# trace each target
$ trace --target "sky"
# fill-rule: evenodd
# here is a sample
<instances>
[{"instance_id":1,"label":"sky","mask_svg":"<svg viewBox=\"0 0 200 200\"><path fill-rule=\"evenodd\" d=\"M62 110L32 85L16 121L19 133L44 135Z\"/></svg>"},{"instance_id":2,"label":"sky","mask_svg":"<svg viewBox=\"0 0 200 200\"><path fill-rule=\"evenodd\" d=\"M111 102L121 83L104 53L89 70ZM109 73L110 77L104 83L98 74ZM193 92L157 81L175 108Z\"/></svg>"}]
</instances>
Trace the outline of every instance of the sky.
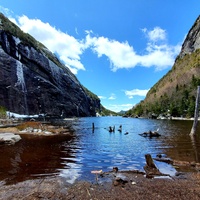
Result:
<instances>
[{"instance_id":1,"label":"sky","mask_svg":"<svg viewBox=\"0 0 200 200\"><path fill-rule=\"evenodd\" d=\"M101 104L106 108L118 112L122 110L127 111L144 99L149 89L171 69L184 41L185 37L200 13L200 0L112 0L27 0L0 0L0 11L13 22L17 24L23 31L30 34L43 44L59 58L62 63L72 71L83 85L95 94L101 99Z\"/></svg>"}]
</instances>

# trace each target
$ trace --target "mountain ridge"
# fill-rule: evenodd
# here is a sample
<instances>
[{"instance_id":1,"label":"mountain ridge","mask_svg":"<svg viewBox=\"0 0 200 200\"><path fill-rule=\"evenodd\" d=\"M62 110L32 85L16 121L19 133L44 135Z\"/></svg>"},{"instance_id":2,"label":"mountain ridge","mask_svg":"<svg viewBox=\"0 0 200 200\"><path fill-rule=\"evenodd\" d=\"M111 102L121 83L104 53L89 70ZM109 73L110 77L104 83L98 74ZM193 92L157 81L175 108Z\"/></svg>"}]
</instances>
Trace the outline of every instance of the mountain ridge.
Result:
<instances>
[{"instance_id":1,"label":"mountain ridge","mask_svg":"<svg viewBox=\"0 0 200 200\"><path fill-rule=\"evenodd\" d=\"M197 87L200 83L200 16L198 16L195 22L189 31L183 44L180 53L177 57L173 66L171 70L158 81L149 91L146 96L146 98L126 113L130 116L142 116L149 117L161 115L168 116L176 116L193 117L195 106L196 91Z\"/></svg>"}]
</instances>

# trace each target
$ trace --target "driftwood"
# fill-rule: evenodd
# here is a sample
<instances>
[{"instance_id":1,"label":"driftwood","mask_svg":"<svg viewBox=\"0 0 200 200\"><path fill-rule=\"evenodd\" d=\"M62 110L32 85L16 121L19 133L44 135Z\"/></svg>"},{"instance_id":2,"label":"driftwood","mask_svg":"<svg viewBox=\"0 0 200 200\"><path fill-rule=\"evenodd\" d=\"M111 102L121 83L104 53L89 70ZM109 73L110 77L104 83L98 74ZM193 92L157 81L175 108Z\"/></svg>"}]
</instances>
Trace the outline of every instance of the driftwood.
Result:
<instances>
[{"instance_id":1,"label":"driftwood","mask_svg":"<svg viewBox=\"0 0 200 200\"><path fill-rule=\"evenodd\" d=\"M156 131L149 131L147 132L146 132L139 134L140 136L152 138L153 137L160 137L161 135Z\"/></svg>"},{"instance_id":2,"label":"driftwood","mask_svg":"<svg viewBox=\"0 0 200 200\"><path fill-rule=\"evenodd\" d=\"M154 160L167 163L168 164L172 164L173 166L173 160L172 160L168 158L167 158L158 157L154 158Z\"/></svg>"},{"instance_id":3,"label":"driftwood","mask_svg":"<svg viewBox=\"0 0 200 200\"><path fill-rule=\"evenodd\" d=\"M118 131L121 132L122 132L122 125L120 125Z\"/></svg>"},{"instance_id":4,"label":"driftwood","mask_svg":"<svg viewBox=\"0 0 200 200\"><path fill-rule=\"evenodd\" d=\"M146 154L145 156L146 162L146 166L145 164L144 169L145 171L147 176L159 175L163 175L159 170L154 163L154 162L150 154Z\"/></svg>"},{"instance_id":5,"label":"driftwood","mask_svg":"<svg viewBox=\"0 0 200 200\"><path fill-rule=\"evenodd\" d=\"M115 132L115 126L111 127L110 125L109 127L109 132L112 133L110 132Z\"/></svg>"},{"instance_id":6,"label":"driftwood","mask_svg":"<svg viewBox=\"0 0 200 200\"><path fill-rule=\"evenodd\" d=\"M153 159L160 162L164 162L172 165L180 167L179 166L193 167L197 169L198 171L200 168L200 163L185 161L183 161L173 160L169 158L157 157Z\"/></svg>"}]
</instances>

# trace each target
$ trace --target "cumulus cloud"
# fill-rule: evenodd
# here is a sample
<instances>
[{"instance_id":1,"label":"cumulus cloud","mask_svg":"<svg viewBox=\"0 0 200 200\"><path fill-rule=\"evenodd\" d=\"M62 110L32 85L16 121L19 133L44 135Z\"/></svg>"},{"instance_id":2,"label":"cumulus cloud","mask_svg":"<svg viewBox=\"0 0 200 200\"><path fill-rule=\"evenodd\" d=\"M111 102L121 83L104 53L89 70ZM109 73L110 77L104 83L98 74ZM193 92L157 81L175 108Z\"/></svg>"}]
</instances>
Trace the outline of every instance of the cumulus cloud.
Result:
<instances>
[{"instance_id":1,"label":"cumulus cloud","mask_svg":"<svg viewBox=\"0 0 200 200\"><path fill-rule=\"evenodd\" d=\"M110 105L106 106L107 109L117 112L119 112L123 110L124 111L130 110L134 105L132 104L108 104Z\"/></svg>"},{"instance_id":2,"label":"cumulus cloud","mask_svg":"<svg viewBox=\"0 0 200 200\"><path fill-rule=\"evenodd\" d=\"M128 98L132 99L134 96L146 96L146 95L149 90L144 90L135 89L131 90L127 90L125 91L125 95L129 97Z\"/></svg>"},{"instance_id":3,"label":"cumulus cloud","mask_svg":"<svg viewBox=\"0 0 200 200\"><path fill-rule=\"evenodd\" d=\"M12 16L13 12L11 10L0 5L0 12L4 14L5 15L10 18Z\"/></svg>"},{"instance_id":4,"label":"cumulus cloud","mask_svg":"<svg viewBox=\"0 0 200 200\"><path fill-rule=\"evenodd\" d=\"M103 96L98 96L99 99L107 99L107 97Z\"/></svg>"},{"instance_id":5,"label":"cumulus cloud","mask_svg":"<svg viewBox=\"0 0 200 200\"><path fill-rule=\"evenodd\" d=\"M150 67L154 66L158 70L162 70L170 66L172 66L175 58L180 51L182 45L170 46L166 41L166 31L158 27L157 27L149 31L146 29L141 30L147 35L148 40L146 48L146 52L142 55L138 54L134 49L127 41L123 42L119 42L105 37L97 37L91 36L91 32L87 32L86 41L87 46L90 46L94 53L95 53L100 57L104 55L110 60L111 66L111 70L114 71L124 68L133 68L137 66ZM162 43L159 42L162 41Z\"/></svg>"},{"instance_id":6,"label":"cumulus cloud","mask_svg":"<svg viewBox=\"0 0 200 200\"><path fill-rule=\"evenodd\" d=\"M116 98L116 96L113 92L108 99L111 100L115 100Z\"/></svg>"},{"instance_id":7,"label":"cumulus cloud","mask_svg":"<svg viewBox=\"0 0 200 200\"><path fill-rule=\"evenodd\" d=\"M166 30L159 27L149 30L145 28L141 30L145 35L147 39L147 43L143 54L139 54L135 51L134 47L129 44L128 41L121 42L102 36L98 37L94 36L93 31L85 31L86 35L83 39L79 40L72 36L59 30L52 26L48 23L45 23L38 19L30 19L26 16L21 16L17 18L11 18L9 14L10 19L20 27L24 32L28 32L30 34L42 43L51 51L57 54L67 67L75 74L80 70L86 70L81 60L81 56L85 50L89 48L99 57L106 56L110 63L110 67L112 71L116 71L120 69L124 69L133 68L137 66L148 67L155 67L156 70L162 70L173 65L175 57L177 56L180 51L181 47L179 44L174 46L167 44L167 35ZM5 9L4 13L8 13L10 10Z\"/></svg>"},{"instance_id":8,"label":"cumulus cloud","mask_svg":"<svg viewBox=\"0 0 200 200\"><path fill-rule=\"evenodd\" d=\"M17 23L20 28L25 32L29 33L53 52L58 54L60 59L64 62L66 66L70 68L72 72L76 74L79 70L85 70L85 68L81 62L80 59L80 55L83 53L84 49L84 45L83 41L80 41L75 38L74 37L62 32L54 27L52 27L49 23L45 23L38 19L30 19L26 16L22 16L18 18Z\"/></svg>"},{"instance_id":9,"label":"cumulus cloud","mask_svg":"<svg viewBox=\"0 0 200 200\"><path fill-rule=\"evenodd\" d=\"M149 31L145 28L141 30L146 34L146 35L150 41L154 41L154 42L162 40L166 40L166 35L167 37L166 30L159 28L161 27L156 27L152 30Z\"/></svg>"}]
</instances>

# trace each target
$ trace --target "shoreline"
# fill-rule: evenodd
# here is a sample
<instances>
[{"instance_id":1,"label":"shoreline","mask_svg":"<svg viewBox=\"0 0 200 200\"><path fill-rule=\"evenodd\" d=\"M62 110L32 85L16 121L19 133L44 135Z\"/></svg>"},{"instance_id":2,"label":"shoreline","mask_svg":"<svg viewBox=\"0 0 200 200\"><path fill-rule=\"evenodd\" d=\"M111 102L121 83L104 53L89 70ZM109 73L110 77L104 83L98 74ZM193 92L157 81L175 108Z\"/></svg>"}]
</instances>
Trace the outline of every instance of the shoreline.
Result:
<instances>
[{"instance_id":1,"label":"shoreline","mask_svg":"<svg viewBox=\"0 0 200 200\"><path fill-rule=\"evenodd\" d=\"M82 199L86 200L95 199L126 199L130 200L134 199L137 200L141 199L145 200L150 199L184 199L200 199L200 177L199 173L182 173L177 176L170 178L156 178L152 179L146 178L143 174L133 173L129 171L125 171L123 172L117 172L122 176L120 177L125 177L124 181L118 182L118 184L115 184L114 180L97 182L92 183L87 181L78 181L73 184L69 184L65 182L63 178L59 177L44 178L32 180L27 180L16 184L10 185L2 185L2 182L0 182L0 199L8 200L17 199L62 199L66 200L77 199L77 200Z\"/></svg>"}]
</instances>

